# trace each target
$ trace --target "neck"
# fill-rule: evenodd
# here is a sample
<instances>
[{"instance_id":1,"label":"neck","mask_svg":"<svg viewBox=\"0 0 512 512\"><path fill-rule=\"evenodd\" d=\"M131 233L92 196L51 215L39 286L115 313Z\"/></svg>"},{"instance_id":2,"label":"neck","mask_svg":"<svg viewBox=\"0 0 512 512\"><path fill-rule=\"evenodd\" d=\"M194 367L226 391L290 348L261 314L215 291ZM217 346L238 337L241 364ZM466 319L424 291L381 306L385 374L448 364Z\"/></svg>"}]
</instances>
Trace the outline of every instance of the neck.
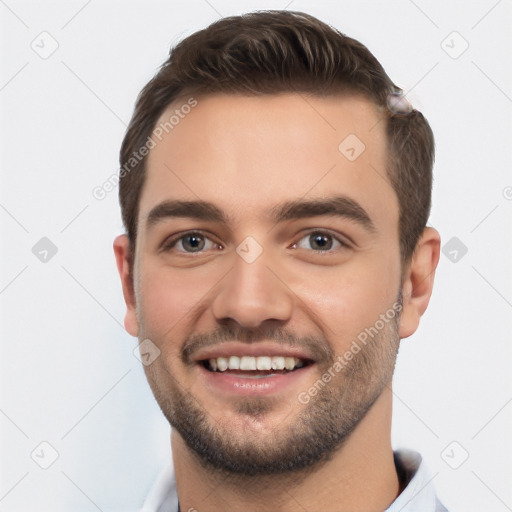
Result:
<instances>
[{"instance_id":1,"label":"neck","mask_svg":"<svg viewBox=\"0 0 512 512\"><path fill-rule=\"evenodd\" d=\"M336 451L331 459L319 467L300 474L275 475L259 477L222 476L203 466L191 452L177 432L172 431L171 441L180 508L183 512L192 509L219 512L227 510L250 512L284 512L300 510L321 510L325 512L381 512L387 509L399 493L399 483L395 468L390 437L391 429L392 391L387 386L372 407L340 449Z\"/></svg>"}]
</instances>

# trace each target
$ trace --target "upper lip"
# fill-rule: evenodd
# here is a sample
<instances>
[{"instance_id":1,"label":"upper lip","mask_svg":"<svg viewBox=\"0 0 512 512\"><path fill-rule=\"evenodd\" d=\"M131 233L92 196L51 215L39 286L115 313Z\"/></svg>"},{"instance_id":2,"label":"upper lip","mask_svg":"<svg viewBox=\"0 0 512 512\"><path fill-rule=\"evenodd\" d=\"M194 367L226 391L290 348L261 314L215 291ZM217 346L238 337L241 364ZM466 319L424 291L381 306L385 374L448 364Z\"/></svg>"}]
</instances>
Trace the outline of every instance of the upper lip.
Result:
<instances>
[{"instance_id":1,"label":"upper lip","mask_svg":"<svg viewBox=\"0 0 512 512\"><path fill-rule=\"evenodd\" d=\"M257 357L260 356L272 356L295 357L302 360L314 361L314 358L308 351L301 347L294 347L274 343L258 342L249 344L237 342L225 342L221 344L208 347L204 349L200 349L193 358L195 362L214 358L236 356L240 357L247 356Z\"/></svg>"}]
</instances>

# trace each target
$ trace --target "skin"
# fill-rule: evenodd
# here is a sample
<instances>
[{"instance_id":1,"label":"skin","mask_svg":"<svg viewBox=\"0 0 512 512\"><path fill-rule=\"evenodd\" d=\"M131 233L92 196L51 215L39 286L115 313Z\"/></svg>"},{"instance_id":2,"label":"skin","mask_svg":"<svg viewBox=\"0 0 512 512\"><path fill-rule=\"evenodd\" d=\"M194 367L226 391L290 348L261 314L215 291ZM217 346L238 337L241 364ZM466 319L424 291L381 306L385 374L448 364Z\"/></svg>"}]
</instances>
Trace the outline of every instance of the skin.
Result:
<instances>
[{"instance_id":1,"label":"skin","mask_svg":"<svg viewBox=\"0 0 512 512\"><path fill-rule=\"evenodd\" d=\"M265 414L253 414L242 402L249 399L228 397L204 385L196 365L186 365L182 358L184 343L191 335L209 333L229 324L244 332L279 326L298 336L318 337L334 355L344 354L357 335L388 311L402 291L403 305L396 333L388 330L380 342L391 344L414 333L430 299L441 240L434 229L426 228L409 263L401 267L398 226L399 205L385 172L386 143L383 123L377 123L380 115L369 101L358 96L306 97L295 93L260 97L214 95L197 98L199 104L150 151L147 162L147 176L140 200L133 280L130 275L129 240L125 234L115 238L114 249L127 309L124 327L141 341L149 337L162 354L144 370L165 416L172 417L172 398L181 389L204 411L213 426L234 444L266 447L296 422L305 409L296 396L311 386L329 366L318 364L290 390L263 399ZM171 442L181 511L194 507L199 511L290 511L300 509L343 512L384 511L400 492L390 440L392 399L392 366L382 370L383 387L368 379L368 388L380 391L376 401L329 460L305 472L246 478L223 474L205 467L176 430L172 429ZM323 215L276 223L267 215L272 208L286 201L325 198L341 193L360 204L375 226L371 231L352 219ZM228 224L187 218L167 218L147 227L147 215L158 203L171 199L211 201L229 217ZM188 230L203 230L213 243L201 255L184 253L182 247L160 251L165 239ZM336 246L330 254L319 254L306 242L313 227L350 241L349 247ZM367 148L355 161L349 161L337 148L348 134L356 134ZM236 247L249 235L264 249L260 256L250 265L236 253ZM343 375L330 382L331 390L340 389L346 381ZM160 119L167 119L179 104L169 105Z\"/></svg>"}]
</instances>

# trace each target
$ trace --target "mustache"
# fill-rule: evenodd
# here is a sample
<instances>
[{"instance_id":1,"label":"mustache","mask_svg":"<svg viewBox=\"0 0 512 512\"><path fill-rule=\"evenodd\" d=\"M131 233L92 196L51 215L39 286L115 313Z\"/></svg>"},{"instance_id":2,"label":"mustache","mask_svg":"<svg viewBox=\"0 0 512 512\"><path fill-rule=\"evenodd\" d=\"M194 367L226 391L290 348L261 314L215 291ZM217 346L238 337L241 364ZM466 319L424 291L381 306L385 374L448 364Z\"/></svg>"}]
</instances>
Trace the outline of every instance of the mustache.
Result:
<instances>
[{"instance_id":1,"label":"mustache","mask_svg":"<svg viewBox=\"0 0 512 512\"><path fill-rule=\"evenodd\" d=\"M221 326L208 333L200 333L187 336L184 341L181 352L181 358L183 363L187 365L194 364L193 356L198 350L228 342L236 341L237 342L250 344L265 341L272 341L278 344L289 347L299 347L304 349L311 353L317 363L329 362L333 362L335 354L326 339L320 336L304 335L298 335L286 329L277 326L253 329L247 329L240 326Z\"/></svg>"}]
</instances>

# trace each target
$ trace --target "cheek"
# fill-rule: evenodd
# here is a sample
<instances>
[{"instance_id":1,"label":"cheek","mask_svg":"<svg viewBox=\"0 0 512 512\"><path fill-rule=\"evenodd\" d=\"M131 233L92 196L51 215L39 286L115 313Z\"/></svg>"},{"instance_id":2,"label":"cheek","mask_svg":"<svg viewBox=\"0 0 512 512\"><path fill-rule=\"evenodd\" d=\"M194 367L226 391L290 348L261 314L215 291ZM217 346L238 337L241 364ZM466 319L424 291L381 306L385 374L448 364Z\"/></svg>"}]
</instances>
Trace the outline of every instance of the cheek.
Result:
<instances>
[{"instance_id":1,"label":"cheek","mask_svg":"<svg viewBox=\"0 0 512 512\"><path fill-rule=\"evenodd\" d=\"M344 351L357 336L361 332L374 325L377 320L391 308L397 297L399 288L399 267L393 259L388 260L376 259L371 263L362 261L322 276L317 275L300 284L300 296L312 315L318 319L326 337L332 340L332 345L335 352Z\"/></svg>"},{"instance_id":2,"label":"cheek","mask_svg":"<svg viewBox=\"0 0 512 512\"><path fill-rule=\"evenodd\" d=\"M189 322L188 318L198 306L211 287L209 283L211 279L207 279L198 272L176 271L176 269L167 269L160 266L148 264L145 269L141 272L139 301L142 327L147 337L153 336L157 339L163 341L172 337L182 338L179 333L184 329Z\"/></svg>"}]
</instances>

